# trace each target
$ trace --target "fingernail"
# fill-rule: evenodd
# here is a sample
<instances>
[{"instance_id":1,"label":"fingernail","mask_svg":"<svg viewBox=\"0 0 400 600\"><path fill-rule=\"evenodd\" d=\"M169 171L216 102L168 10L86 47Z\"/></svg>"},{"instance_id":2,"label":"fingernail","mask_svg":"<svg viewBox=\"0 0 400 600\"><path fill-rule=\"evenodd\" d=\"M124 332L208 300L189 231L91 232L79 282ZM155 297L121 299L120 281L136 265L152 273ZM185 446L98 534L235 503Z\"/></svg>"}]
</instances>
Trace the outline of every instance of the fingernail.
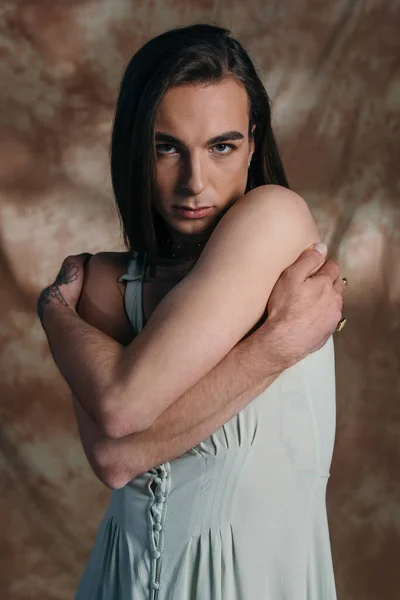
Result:
<instances>
[{"instance_id":1,"label":"fingernail","mask_svg":"<svg viewBox=\"0 0 400 600\"><path fill-rule=\"evenodd\" d=\"M327 254L327 246L323 243L319 242L313 246L314 249L320 253L320 254L325 255Z\"/></svg>"}]
</instances>

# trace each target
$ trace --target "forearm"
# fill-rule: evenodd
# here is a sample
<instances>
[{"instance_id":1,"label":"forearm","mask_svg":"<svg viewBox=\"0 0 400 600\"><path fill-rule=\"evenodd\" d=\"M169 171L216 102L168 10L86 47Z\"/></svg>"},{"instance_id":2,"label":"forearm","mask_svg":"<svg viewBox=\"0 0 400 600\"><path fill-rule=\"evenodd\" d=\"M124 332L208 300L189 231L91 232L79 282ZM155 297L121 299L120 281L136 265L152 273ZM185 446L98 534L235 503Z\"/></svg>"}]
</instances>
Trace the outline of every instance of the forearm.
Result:
<instances>
[{"instance_id":1,"label":"forearm","mask_svg":"<svg viewBox=\"0 0 400 600\"><path fill-rule=\"evenodd\" d=\"M148 425L143 425L138 418L123 426L126 434L117 434L110 418L110 404L108 400L116 395L115 389L118 385L121 364L124 348L121 344L83 320L75 311L58 302L52 302L45 307L42 323L47 336L54 360L76 398L94 422L99 426L104 438L129 438L129 434L147 431ZM265 342L268 337L264 334L258 338L249 334L247 338L241 342L195 386L189 390L179 399L178 408L179 414L172 410L170 423L166 420L165 427L177 426L177 420L182 422L181 434L209 418L213 409L220 412L219 399L224 398L223 391L227 402L276 372L278 367L272 362L273 353ZM124 418L119 411L115 419L125 424ZM193 415L193 410L199 411L199 415ZM161 420L163 428L165 416ZM190 418L194 418L195 422L190 422ZM182 413L187 413L183 419ZM159 416L155 421L159 422Z\"/></svg>"},{"instance_id":2,"label":"forearm","mask_svg":"<svg viewBox=\"0 0 400 600\"><path fill-rule=\"evenodd\" d=\"M246 406L272 383L285 367L276 362L274 350L279 338L279 327L267 323L262 331L258 330L249 337L237 344L221 362L217 365L199 382L176 401L146 430L117 439L104 438L96 441L94 453L104 481L112 482L111 487L120 487L139 474L160 463L175 458L195 446L209 436Z\"/></svg>"},{"instance_id":3,"label":"forearm","mask_svg":"<svg viewBox=\"0 0 400 600\"><path fill-rule=\"evenodd\" d=\"M82 446L91 467L96 476L106 485L108 485L107 478L107 473L104 472L101 462L99 462L98 449L108 441L98 424L94 421L85 408L74 394L72 394L73 406L77 423Z\"/></svg>"},{"instance_id":4,"label":"forearm","mask_svg":"<svg viewBox=\"0 0 400 600\"><path fill-rule=\"evenodd\" d=\"M273 357L269 355L266 334L256 334L236 345L227 356L194 387L182 396L157 419L150 428L135 435L135 455L134 462L135 470L133 477L162 462L173 459L194 447L213 433L251 402L255 398L274 382L283 370L274 364ZM127 472L128 480L132 477ZM124 461L124 466L128 464Z\"/></svg>"},{"instance_id":5,"label":"forearm","mask_svg":"<svg viewBox=\"0 0 400 600\"><path fill-rule=\"evenodd\" d=\"M97 423L102 410L102 401L107 395L108 390L112 388L116 376L117 366L120 360L123 349L122 345L105 334L87 323L73 310L56 302L46 305L42 322L54 360L73 393Z\"/></svg>"}]
</instances>

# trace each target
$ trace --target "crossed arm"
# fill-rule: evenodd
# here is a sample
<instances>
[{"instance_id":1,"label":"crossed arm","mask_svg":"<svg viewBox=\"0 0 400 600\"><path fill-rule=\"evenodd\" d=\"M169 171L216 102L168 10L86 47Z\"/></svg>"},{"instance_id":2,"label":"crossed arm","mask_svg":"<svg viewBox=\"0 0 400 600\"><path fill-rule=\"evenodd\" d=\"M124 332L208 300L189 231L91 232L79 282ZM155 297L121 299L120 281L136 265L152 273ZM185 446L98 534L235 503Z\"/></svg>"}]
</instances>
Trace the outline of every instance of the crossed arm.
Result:
<instances>
[{"instance_id":1,"label":"crossed arm","mask_svg":"<svg viewBox=\"0 0 400 600\"><path fill-rule=\"evenodd\" d=\"M275 346L282 341L278 325L267 323L250 336L236 345L221 362L217 365L197 384L183 395L155 420L148 429L117 439L106 437L78 400L74 396L74 406L82 444L89 462L96 476L107 486L114 489L122 487L129 481L138 475L163 462L173 459L192 448L214 432L242 409L272 383L285 367L276 364L274 357Z\"/></svg>"},{"instance_id":2,"label":"crossed arm","mask_svg":"<svg viewBox=\"0 0 400 600\"><path fill-rule=\"evenodd\" d=\"M304 248L319 240L318 231L304 201L295 194L277 186L264 186L253 190L234 205L218 224L194 268L159 304L141 333L125 348L106 334L82 320L74 311L56 301L45 306L43 322L56 363L82 406L106 437L119 438L151 428L160 416L178 400L185 397L196 386L207 385L202 381L208 373L214 387L221 375L216 367L223 361L264 313L267 299L281 272L295 261ZM237 368L237 355L228 372L224 371L225 386Z\"/></svg>"}]
</instances>

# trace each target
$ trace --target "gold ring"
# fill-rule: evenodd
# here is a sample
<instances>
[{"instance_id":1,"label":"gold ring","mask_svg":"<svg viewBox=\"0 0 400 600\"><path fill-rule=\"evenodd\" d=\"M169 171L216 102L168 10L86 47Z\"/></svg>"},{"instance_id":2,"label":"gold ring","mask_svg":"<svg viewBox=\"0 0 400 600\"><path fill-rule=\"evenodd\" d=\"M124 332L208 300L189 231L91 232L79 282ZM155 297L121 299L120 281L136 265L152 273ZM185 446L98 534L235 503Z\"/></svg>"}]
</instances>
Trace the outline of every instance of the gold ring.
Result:
<instances>
[{"instance_id":1,"label":"gold ring","mask_svg":"<svg viewBox=\"0 0 400 600\"><path fill-rule=\"evenodd\" d=\"M345 325L347 321L347 319L346 318L342 318L339 322L337 327L335 331L339 332L340 331L342 330Z\"/></svg>"},{"instance_id":2,"label":"gold ring","mask_svg":"<svg viewBox=\"0 0 400 600\"><path fill-rule=\"evenodd\" d=\"M349 285L348 284L348 281L346 277L343 277L339 276L340 280L341 278L345 286Z\"/></svg>"}]
</instances>

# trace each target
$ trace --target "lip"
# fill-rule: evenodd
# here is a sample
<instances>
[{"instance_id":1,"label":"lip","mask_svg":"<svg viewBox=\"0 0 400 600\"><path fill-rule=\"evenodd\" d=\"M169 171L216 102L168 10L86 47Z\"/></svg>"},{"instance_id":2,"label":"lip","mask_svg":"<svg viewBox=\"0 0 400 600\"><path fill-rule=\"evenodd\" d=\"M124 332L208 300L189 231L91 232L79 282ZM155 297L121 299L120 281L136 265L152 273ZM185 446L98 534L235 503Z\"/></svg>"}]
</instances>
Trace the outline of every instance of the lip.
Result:
<instances>
[{"instance_id":1,"label":"lip","mask_svg":"<svg viewBox=\"0 0 400 600\"><path fill-rule=\"evenodd\" d=\"M189 207L179 206L174 206L175 211L181 216L191 219L201 218L207 215L212 208L213 207L200 207L196 209L192 209Z\"/></svg>"}]
</instances>

